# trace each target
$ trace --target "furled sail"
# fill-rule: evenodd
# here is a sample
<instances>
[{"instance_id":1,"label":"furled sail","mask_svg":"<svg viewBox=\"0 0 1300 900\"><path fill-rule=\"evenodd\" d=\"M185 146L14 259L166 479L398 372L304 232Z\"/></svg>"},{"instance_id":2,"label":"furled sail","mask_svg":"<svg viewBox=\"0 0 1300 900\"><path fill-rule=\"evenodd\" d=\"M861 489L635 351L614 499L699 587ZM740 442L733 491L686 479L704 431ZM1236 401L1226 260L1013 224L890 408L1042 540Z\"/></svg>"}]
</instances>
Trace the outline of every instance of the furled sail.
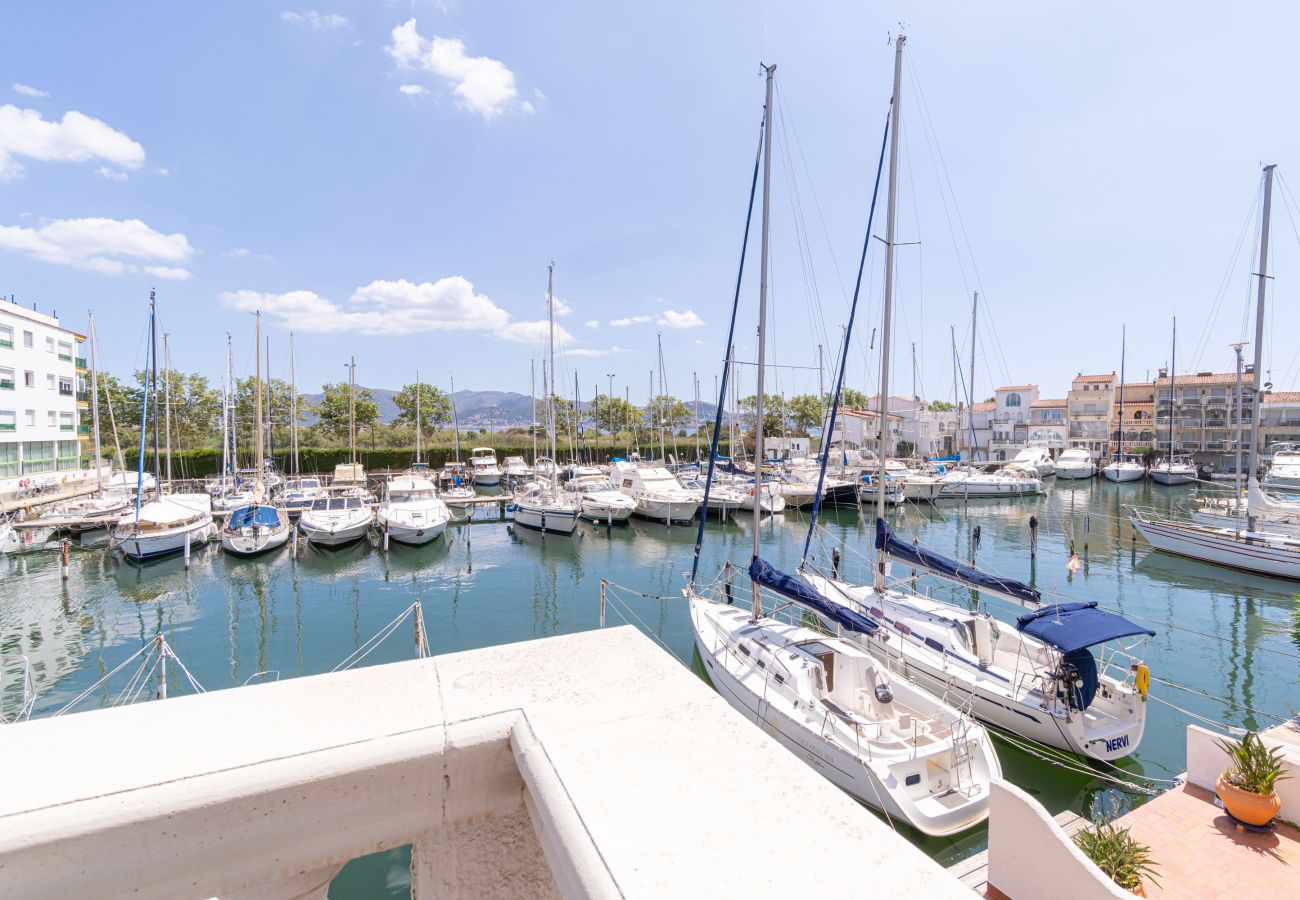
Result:
<instances>
[{"instance_id":1,"label":"furled sail","mask_svg":"<svg viewBox=\"0 0 1300 900\"><path fill-rule=\"evenodd\" d=\"M877 518L875 548L893 559L927 571L937 576L1022 605L1037 607L1041 604L1041 594L1037 589L1015 580L994 575L944 556L915 543L909 543L899 538L884 520Z\"/></svg>"}]
</instances>

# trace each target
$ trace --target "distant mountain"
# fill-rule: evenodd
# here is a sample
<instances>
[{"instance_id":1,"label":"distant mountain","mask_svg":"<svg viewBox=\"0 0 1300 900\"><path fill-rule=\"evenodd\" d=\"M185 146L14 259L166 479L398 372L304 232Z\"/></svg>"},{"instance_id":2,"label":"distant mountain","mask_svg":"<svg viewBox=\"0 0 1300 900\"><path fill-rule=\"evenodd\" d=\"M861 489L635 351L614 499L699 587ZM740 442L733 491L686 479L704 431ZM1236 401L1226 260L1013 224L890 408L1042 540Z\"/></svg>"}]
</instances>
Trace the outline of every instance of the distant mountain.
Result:
<instances>
[{"instance_id":1,"label":"distant mountain","mask_svg":"<svg viewBox=\"0 0 1300 900\"><path fill-rule=\"evenodd\" d=\"M459 390L453 396L459 421L462 427L469 429L503 430L514 427L527 427L532 420L533 402L531 396L507 391L485 391ZM383 388L368 388L358 385L358 390L370 390L378 407L380 422L387 423L397 417L399 411L393 399L397 391ZM715 404L701 401L700 409L701 420L707 423L713 420L716 408ZM304 394L307 403L318 403L323 397L322 393ZM314 415L304 414L305 424L314 424ZM545 409L539 404L537 415L540 420ZM590 406L585 400L581 405L584 410Z\"/></svg>"}]
</instances>

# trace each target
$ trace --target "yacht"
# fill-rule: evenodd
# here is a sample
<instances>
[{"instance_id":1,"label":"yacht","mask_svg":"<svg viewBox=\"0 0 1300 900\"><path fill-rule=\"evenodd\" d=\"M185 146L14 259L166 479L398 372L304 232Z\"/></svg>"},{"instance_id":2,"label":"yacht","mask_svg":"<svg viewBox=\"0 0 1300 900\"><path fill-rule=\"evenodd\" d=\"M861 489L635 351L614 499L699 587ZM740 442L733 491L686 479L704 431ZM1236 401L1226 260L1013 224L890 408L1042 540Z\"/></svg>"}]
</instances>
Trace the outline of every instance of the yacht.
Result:
<instances>
[{"instance_id":1,"label":"yacht","mask_svg":"<svg viewBox=\"0 0 1300 900\"><path fill-rule=\"evenodd\" d=\"M287 477L280 498L281 504L291 518L296 518L317 499L324 496L325 492L320 477Z\"/></svg>"},{"instance_id":2,"label":"yacht","mask_svg":"<svg viewBox=\"0 0 1300 900\"><path fill-rule=\"evenodd\" d=\"M375 517L377 528L392 540L400 543L417 546L429 543L443 533L450 518L450 512L446 503L438 497L436 488L425 467L417 465L414 469L389 479L385 487L385 500L376 508Z\"/></svg>"},{"instance_id":3,"label":"yacht","mask_svg":"<svg viewBox=\"0 0 1300 900\"><path fill-rule=\"evenodd\" d=\"M527 464L522 456L506 456L501 468L501 476L510 481L518 483L529 480L533 477L533 471Z\"/></svg>"},{"instance_id":4,"label":"yacht","mask_svg":"<svg viewBox=\"0 0 1300 900\"><path fill-rule=\"evenodd\" d=\"M943 487L942 479L916 469L897 459L890 458L885 461L886 474L898 480L902 486L902 493L905 500L916 502L932 502L939 497Z\"/></svg>"},{"instance_id":5,"label":"yacht","mask_svg":"<svg viewBox=\"0 0 1300 900\"><path fill-rule=\"evenodd\" d=\"M1143 480L1147 471L1137 457L1132 457L1121 459L1118 455L1115 459L1102 469L1102 474L1107 480L1118 483L1133 482Z\"/></svg>"},{"instance_id":6,"label":"yacht","mask_svg":"<svg viewBox=\"0 0 1300 900\"><path fill-rule=\"evenodd\" d=\"M472 483L472 477L460 463L446 462L439 474L439 492L442 499L455 513L464 514L476 496Z\"/></svg>"},{"instance_id":7,"label":"yacht","mask_svg":"<svg viewBox=\"0 0 1300 900\"><path fill-rule=\"evenodd\" d=\"M356 491L365 491L367 480L365 469L361 464L353 462L335 465L334 475L330 484L330 489L335 493L351 490Z\"/></svg>"},{"instance_id":8,"label":"yacht","mask_svg":"<svg viewBox=\"0 0 1300 900\"><path fill-rule=\"evenodd\" d=\"M1055 461L1055 471L1057 479L1074 480L1090 479L1096 475L1096 466L1089 452L1082 448L1072 448L1064 451Z\"/></svg>"},{"instance_id":9,"label":"yacht","mask_svg":"<svg viewBox=\"0 0 1300 900\"><path fill-rule=\"evenodd\" d=\"M702 503L702 496L693 491L683 488L666 468L652 465L640 466L626 462L615 463L614 473L620 491L636 502L634 515L668 524L691 522Z\"/></svg>"},{"instance_id":10,"label":"yacht","mask_svg":"<svg viewBox=\"0 0 1300 900\"><path fill-rule=\"evenodd\" d=\"M729 480L721 473L715 472L714 481L708 493L708 513L721 520L741 509L745 498L744 494L734 482ZM703 504L707 474L703 475L698 471L691 471L677 475L677 480L682 487L689 491Z\"/></svg>"},{"instance_id":11,"label":"yacht","mask_svg":"<svg viewBox=\"0 0 1300 900\"><path fill-rule=\"evenodd\" d=\"M969 467L949 470L942 476L943 486L939 495L941 499L954 499L1027 496L1042 493L1042 481L1037 477L1013 470L991 473Z\"/></svg>"},{"instance_id":12,"label":"yacht","mask_svg":"<svg viewBox=\"0 0 1300 900\"><path fill-rule=\"evenodd\" d=\"M110 546L120 549L125 556L136 561L148 560L183 551L187 545L196 546L209 542L216 532L211 510L211 497L205 493L165 495L143 504L122 516L113 529Z\"/></svg>"},{"instance_id":13,"label":"yacht","mask_svg":"<svg viewBox=\"0 0 1300 900\"><path fill-rule=\"evenodd\" d=\"M860 477L860 482L858 488L858 503L863 504L874 504L877 500L877 485L879 481L879 475L874 473L863 473ZM903 503L905 499L903 483L900 479L886 475L884 483L885 487L884 503L894 505Z\"/></svg>"},{"instance_id":14,"label":"yacht","mask_svg":"<svg viewBox=\"0 0 1300 900\"><path fill-rule=\"evenodd\" d=\"M1042 479L1056 475L1056 466L1048 449L1042 446L1031 446L1020 450L1005 468L1015 468L1026 472L1032 476Z\"/></svg>"},{"instance_id":15,"label":"yacht","mask_svg":"<svg viewBox=\"0 0 1300 900\"><path fill-rule=\"evenodd\" d=\"M1274 447L1272 462L1263 481L1263 487L1284 491L1300 491L1300 447L1290 444L1284 444Z\"/></svg>"},{"instance_id":16,"label":"yacht","mask_svg":"<svg viewBox=\"0 0 1300 900\"><path fill-rule=\"evenodd\" d=\"M1176 457L1172 459L1161 459L1154 465L1150 471L1151 478L1157 483L1168 486L1180 485L1194 483L1197 479L1197 468L1185 459Z\"/></svg>"},{"instance_id":17,"label":"yacht","mask_svg":"<svg viewBox=\"0 0 1300 900\"><path fill-rule=\"evenodd\" d=\"M341 547L366 537L374 518L373 510L358 493L353 491L348 495L337 495L317 498L300 516L298 528L311 544L325 547Z\"/></svg>"},{"instance_id":18,"label":"yacht","mask_svg":"<svg viewBox=\"0 0 1300 900\"><path fill-rule=\"evenodd\" d=\"M581 500L576 496L559 491L551 480L536 480L526 485L515 497L513 519L516 524L543 532L570 534L574 531L581 511Z\"/></svg>"},{"instance_id":19,"label":"yacht","mask_svg":"<svg viewBox=\"0 0 1300 900\"><path fill-rule=\"evenodd\" d=\"M473 475L473 483L478 486L494 486L499 484L501 473L494 450L486 447L480 447L471 449L471 467Z\"/></svg>"},{"instance_id":20,"label":"yacht","mask_svg":"<svg viewBox=\"0 0 1300 900\"><path fill-rule=\"evenodd\" d=\"M636 502L622 494L602 471L593 467L582 467L574 470L571 476L564 483L563 488L565 493L573 496L579 503L581 517L595 523L611 525L627 522L635 509Z\"/></svg>"},{"instance_id":21,"label":"yacht","mask_svg":"<svg viewBox=\"0 0 1300 900\"><path fill-rule=\"evenodd\" d=\"M801 508L812 503L817 496L816 485L807 483L788 473L783 473L777 487L785 501L786 508Z\"/></svg>"}]
</instances>

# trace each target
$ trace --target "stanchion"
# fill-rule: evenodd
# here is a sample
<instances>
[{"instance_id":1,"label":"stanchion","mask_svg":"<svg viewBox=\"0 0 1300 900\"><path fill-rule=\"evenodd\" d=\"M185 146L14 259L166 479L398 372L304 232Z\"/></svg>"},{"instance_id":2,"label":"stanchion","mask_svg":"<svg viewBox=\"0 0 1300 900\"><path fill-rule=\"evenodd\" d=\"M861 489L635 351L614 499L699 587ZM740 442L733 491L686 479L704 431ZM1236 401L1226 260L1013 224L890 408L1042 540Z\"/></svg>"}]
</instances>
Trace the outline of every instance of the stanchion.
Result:
<instances>
[{"instance_id":1,"label":"stanchion","mask_svg":"<svg viewBox=\"0 0 1300 900\"><path fill-rule=\"evenodd\" d=\"M599 626L602 630L605 626L606 594L607 579L601 578L599 588Z\"/></svg>"},{"instance_id":2,"label":"stanchion","mask_svg":"<svg viewBox=\"0 0 1300 900\"><path fill-rule=\"evenodd\" d=\"M191 555L191 532L187 531L185 535L184 552L184 567L187 571L190 567Z\"/></svg>"},{"instance_id":3,"label":"stanchion","mask_svg":"<svg viewBox=\"0 0 1300 900\"><path fill-rule=\"evenodd\" d=\"M66 538L61 541L61 574L62 580L67 581L70 576L70 572L69 551L70 541Z\"/></svg>"}]
</instances>

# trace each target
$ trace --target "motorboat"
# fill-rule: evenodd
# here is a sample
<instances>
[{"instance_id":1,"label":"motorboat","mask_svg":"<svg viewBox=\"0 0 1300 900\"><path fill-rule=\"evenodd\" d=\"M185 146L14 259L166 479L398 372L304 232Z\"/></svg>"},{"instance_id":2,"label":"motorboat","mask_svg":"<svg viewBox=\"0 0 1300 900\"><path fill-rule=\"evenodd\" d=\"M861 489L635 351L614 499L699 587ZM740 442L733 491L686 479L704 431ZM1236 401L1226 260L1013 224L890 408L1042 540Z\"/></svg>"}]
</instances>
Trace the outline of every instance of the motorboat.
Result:
<instances>
[{"instance_id":1,"label":"motorboat","mask_svg":"<svg viewBox=\"0 0 1300 900\"><path fill-rule=\"evenodd\" d=\"M737 485L720 473L715 473L715 479L708 493L708 513L721 520L741 509L744 501L744 495ZM677 479L680 485L694 495L702 505L705 498L705 486L708 475L692 470L678 475Z\"/></svg>"},{"instance_id":2,"label":"motorboat","mask_svg":"<svg viewBox=\"0 0 1300 900\"><path fill-rule=\"evenodd\" d=\"M702 504L702 497L695 492L682 487L670 472L662 466L650 465L639 466L628 462L615 463L613 473L617 480L618 489L636 503L634 515L668 524L691 522Z\"/></svg>"},{"instance_id":3,"label":"motorboat","mask_svg":"<svg viewBox=\"0 0 1300 900\"><path fill-rule=\"evenodd\" d=\"M777 484L777 489L784 499L787 508L801 508L812 503L817 497L816 483L809 484L787 473L783 473L780 480Z\"/></svg>"},{"instance_id":4,"label":"motorboat","mask_svg":"<svg viewBox=\"0 0 1300 900\"><path fill-rule=\"evenodd\" d=\"M987 472L969 467L950 470L942 476L943 486L939 495L941 499L955 499L1028 496L1042 493L1042 482L1039 478L1017 471Z\"/></svg>"},{"instance_id":5,"label":"motorboat","mask_svg":"<svg viewBox=\"0 0 1300 900\"><path fill-rule=\"evenodd\" d=\"M879 474L865 473L860 478L860 482L858 486L858 503L863 504L873 504L877 502L880 479ZM884 482L884 503L891 505L897 505L903 503L905 499L903 480L886 475Z\"/></svg>"},{"instance_id":6,"label":"motorboat","mask_svg":"<svg viewBox=\"0 0 1300 900\"><path fill-rule=\"evenodd\" d=\"M424 467L420 466L403 474L390 478L386 483L384 500L375 511L376 526L381 534L387 534L390 539L400 543L417 546L429 543L443 533L450 518L450 512L446 503L438 497L436 486Z\"/></svg>"},{"instance_id":7,"label":"motorboat","mask_svg":"<svg viewBox=\"0 0 1300 900\"><path fill-rule=\"evenodd\" d=\"M494 486L499 484L501 476L501 470L498 464L494 449L484 447L472 448L470 461L474 485L480 486Z\"/></svg>"},{"instance_id":8,"label":"motorboat","mask_svg":"<svg viewBox=\"0 0 1300 900\"><path fill-rule=\"evenodd\" d=\"M132 502L123 494L106 493L100 496L78 498L55 505L48 511L47 515L62 520L59 528L74 535L89 531L108 528L118 521Z\"/></svg>"},{"instance_id":9,"label":"motorboat","mask_svg":"<svg viewBox=\"0 0 1300 900\"><path fill-rule=\"evenodd\" d=\"M157 481L151 473L147 472L139 473L135 472L119 471L110 474L104 483L104 489L105 493L121 494L132 497L139 493L153 492L157 487Z\"/></svg>"},{"instance_id":10,"label":"motorboat","mask_svg":"<svg viewBox=\"0 0 1300 900\"><path fill-rule=\"evenodd\" d=\"M452 511L464 514L476 496L472 483L472 477L462 464L454 462L446 462L438 476L439 495Z\"/></svg>"},{"instance_id":11,"label":"motorboat","mask_svg":"<svg viewBox=\"0 0 1300 900\"><path fill-rule=\"evenodd\" d=\"M291 518L296 518L317 499L325 495L325 490L320 479L316 477L300 477L286 478L280 497L281 505Z\"/></svg>"},{"instance_id":12,"label":"motorboat","mask_svg":"<svg viewBox=\"0 0 1300 900\"><path fill-rule=\"evenodd\" d=\"M915 502L933 502L942 493L943 483L940 478L918 470L897 459L889 458L885 461L886 475L898 481L902 486L903 500Z\"/></svg>"},{"instance_id":13,"label":"motorboat","mask_svg":"<svg viewBox=\"0 0 1300 900\"><path fill-rule=\"evenodd\" d=\"M800 575L822 596L884 626L872 635L850 634L850 638L894 672L903 672L921 688L961 708L968 708L981 721L1042 744L1097 760L1114 761L1135 752L1143 737L1147 709L1144 682L1139 682L1143 643L1155 633L1118 615L1100 609L1096 601L1044 606L1036 588L973 568L898 537L882 519L877 521L876 548L890 561L1028 608L1010 628L983 609L977 611L910 592L854 584L804 568Z\"/></svg>"},{"instance_id":14,"label":"motorboat","mask_svg":"<svg viewBox=\"0 0 1300 900\"><path fill-rule=\"evenodd\" d=\"M301 514L298 525L300 531L311 544L330 548L343 546L364 538L371 527L374 517L372 509L361 496L354 493L349 496L338 495L318 498Z\"/></svg>"},{"instance_id":15,"label":"motorboat","mask_svg":"<svg viewBox=\"0 0 1300 900\"><path fill-rule=\"evenodd\" d=\"M601 470L591 467L581 467L574 470L571 475L563 484L563 491L578 501L581 517L595 523L608 525L626 523L636 508L635 501L621 493Z\"/></svg>"},{"instance_id":16,"label":"motorboat","mask_svg":"<svg viewBox=\"0 0 1300 900\"><path fill-rule=\"evenodd\" d=\"M766 515L776 514L782 512L786 506L784 497L780 491L778 482L764 480L757 491L753 482L737 486L740 496L740 510L751 512L755 511L756 495L760 513ZM713 498L710 491L710 503Z\"/></svg>"},{"instance_id":17,"label":"motorboat","mask_svg":"<svg viewBox=\"0 0 1300 900\"><path fill-rule=\"evenodd\" d=\"M138 561L149 560L184 551L187 546L200 546L208 542L217 531L213 520L210 494L202 493L178 493L163 496L140 505L137 509L129 511L119 519L111 535L110 546L120 550L128 558Z\"/></svg>"},{"instance_id":18,"label":"motorboat","mask_svg":"<svg viewBox=\"0 0 1300 900\"><path fill-rule=\"evenodd\" d=\"M501 476L513 482L519 483L531 479L534 474L532 468L528 466L526 462L522 456L512 455L505 458L501 468Z\"/></svg>"},{"instance_id":19,"label":"motorboat","mask_svg":"<svg viewBox=\"0 0 1300 900\"><path fill-rule=\"evenodd\" d=\"M348 490L365 490L367 483L367 475L363 466L358 463L342 463L336 465L330 484L331 491L335 493L341 493Z\"/></svg>"},{"instance_id":20,"label":"motorboat","mask_svg":"<svg viewBox=\"0 0 1300 900\"><path fill-rule=\"evenodd\" d=\"M1151 479L1160 485L1172 486L1195 483L1197 479L1197 468L1185 459L1179 458L1170 459L1166 458L1157 461L1150 471Z\"/></svg>"},{"instance_id":21,"label":"motorboat","mask_svg":"<svg viewBox=\"0 0 1300 900\"><path fill-rule=\"evenodd\" d=\"M1089 452L1082 448L1071 448L1062 452L1060 456L1055 460L1055 474L1058 479L1073 480L1085 480L1094 477L1097 471L1096 466Z\"/></svg>"},{"instance_id":22,"label":"motorboat","mask_svg":"<svg viewBox=\"0 0 1300 900\"><path fill-rule=\"evenodd\" d=\"M262 554L284 546L290 535L291 526L288 513L280 507L265 503L254 503L231 510L226 516L220 529L220 538L223 549L232 555L250 557Z\"/></svg>"},{"instance_id":23,"label":"motorboat","mask_svg":"<svg viewBox=\"0 0 1300 900\"><path fill-rule=\"evenodd\" d=\"M1118 457L1107 464L1102 470L1103 477L1112 482L1119 483L1125 483L1143 480L1146 474L1146 470L1142 463L1136 457L1122 458Z\"/></svg>"},{"instance_id":24,"label":"motorboat","mask_svg":"<svg viewBox=\"0 0 1300 900\"><path fill-rule=\"evenodd\" d=\"M1284 491L1300 491L1300 447L1290 444L1283 444L1273 447L1272 462L1265 476L1263 487Z\"/></svg>"},{"instance_id":25,"label":"motorboat","mask_svg":"<svg viewBox=\"0 0 1300 900\"><path fill-rule=\"evenodd\" d=\"M1007 465L1005 469L1018 469L1026 472L1032 476L1043 479L1056 475L1056 466L1047 447L1041 446L1030 446L1022 449L1016 455Z\"/></svg>"}]
</instances>

